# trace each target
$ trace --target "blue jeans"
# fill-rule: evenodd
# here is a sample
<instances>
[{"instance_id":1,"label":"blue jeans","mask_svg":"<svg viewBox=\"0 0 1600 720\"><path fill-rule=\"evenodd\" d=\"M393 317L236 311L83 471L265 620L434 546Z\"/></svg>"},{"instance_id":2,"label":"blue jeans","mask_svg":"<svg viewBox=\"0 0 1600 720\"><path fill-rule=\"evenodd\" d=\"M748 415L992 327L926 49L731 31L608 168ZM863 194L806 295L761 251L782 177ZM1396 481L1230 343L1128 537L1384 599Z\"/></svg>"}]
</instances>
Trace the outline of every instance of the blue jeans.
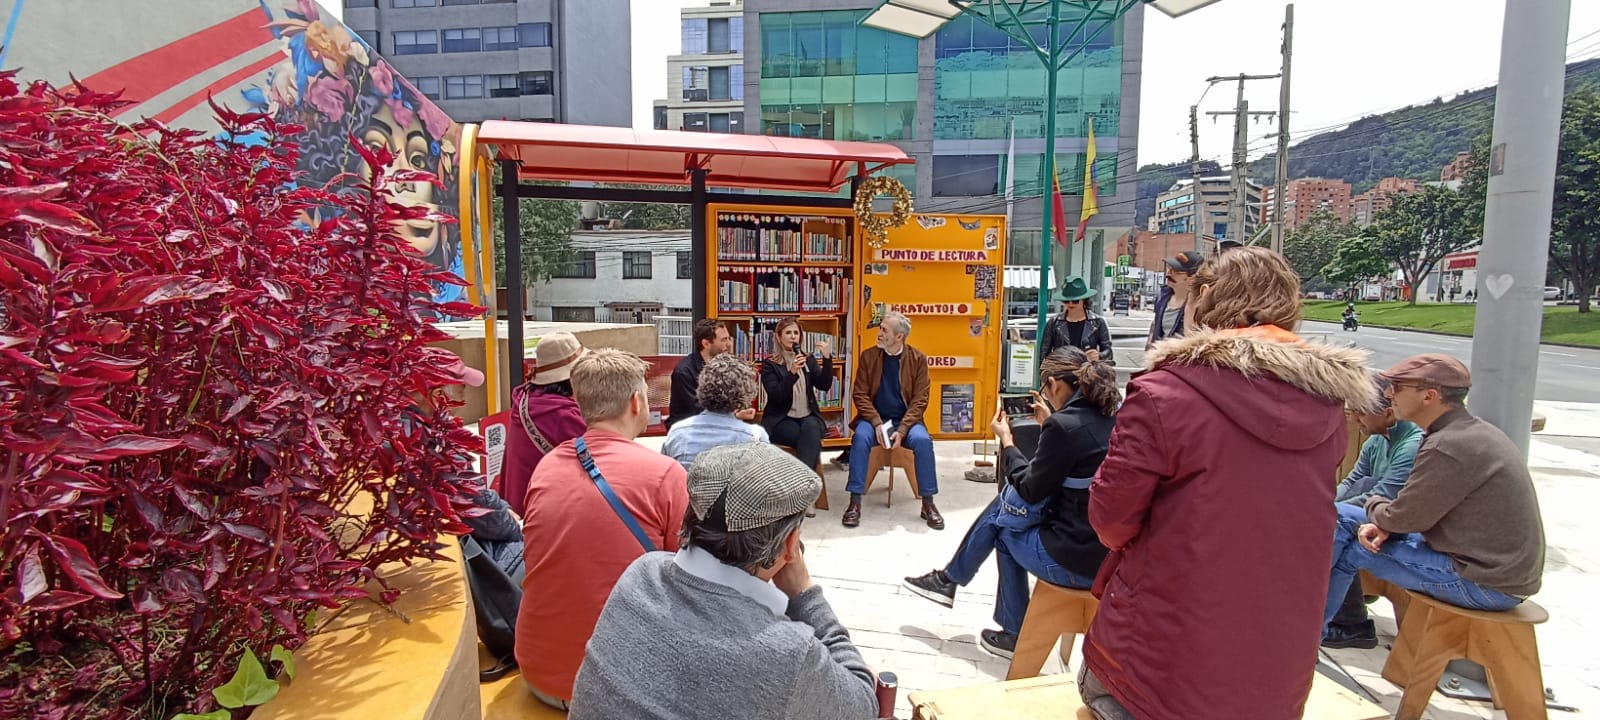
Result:
<instances>
[{"instance_id":1,"label":"blue jeans","mask_svg":"<svg viewBox=\"0 0 1600 720\"><path fill-rule=\"evenodd\" d=\"M1364 508L1344 503L1336 503L1338 518L1335 532L1331 574L1324 619L1325 625L1337 614L1359 570L1366 570L1377 577L1456 606L1475 610L1502 611L1516 607L1522 600L1464 579L1456 570L1450 557L1431 548L1420 533L1392 535L1375 554L1362 546L1356 534L1360 526L1369 521Z\"/></svg>"},{"instance_id":2,"label":"blue jeans","mask_svg":"<svg viewBox=\"0 0 1600 720\"><path fill-rule=\"evenodd\" d=\"M969 584L992 550L998 554L999 585L994 620L1007 632L1016 636L1020 631L1030 599L1028 575L1032 574L1042 580L1060 586L1087 590L1093 585L1093 577L1080 577L1064 568L1048 555L1042 544L1038 526L1022 530L1008 530L996 524L1000 501L997 496L986 508L968 531L944 572L960 586Z\"/></svg>"},{"instance_id":3,"label":"blue jeans","mask_svg":"<svg viewBox=\"0 0 1600 720\"><path fill-rule=\"evenodd\" d=\"M930 500L938 491L933 442L925 426L919 423L913 426L900 443L914 453L914 464L919 496ZM861 494L865 492L870 449L878 444L877 429L867 420L859 420L854 427L849 459L849 472L846 490L854 494Z\"/></svg>"}]
</instances>

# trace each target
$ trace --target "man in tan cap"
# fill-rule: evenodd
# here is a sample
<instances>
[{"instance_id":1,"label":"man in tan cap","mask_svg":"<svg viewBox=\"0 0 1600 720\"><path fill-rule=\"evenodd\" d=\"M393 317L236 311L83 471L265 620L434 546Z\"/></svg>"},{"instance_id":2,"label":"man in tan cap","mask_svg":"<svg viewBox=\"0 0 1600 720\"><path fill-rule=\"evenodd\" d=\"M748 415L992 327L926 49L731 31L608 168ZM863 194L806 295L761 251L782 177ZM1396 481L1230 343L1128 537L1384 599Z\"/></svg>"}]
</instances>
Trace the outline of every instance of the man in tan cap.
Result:
<instances>
[{"instance_id":1,"label":"man in tan cap","mask_svg":"<svg viewBox=\"0 0 1600 720\"><path fill-rule=\"evenodd\" d=\"M1542 521L1533 484L1519 449L1501 430L1469 414L1464 405L1471 382L1469 369L1457 359L1435 353L1408 358L1382 374L1392 385L1387 394L1398 417L1415 423L1427 431L1409 479L1393 500L1380 495L1369 498L1364 508L1337 503L1339 513L1325 621L1333 619L1359 570L1452 604L1472 609L1498 611L1510 609L1540 590L1545 551Z\"/></svg>"},{"instance_id":2,"label":"man in tan cap","mask_svg":"<svg viewBox=\"0 0 1600 720\"><path fill-rule=\"evenodd\" d=\"M746 717L751 718L876 718L875 677L808 573L799 534L805 514L820 492L821 480L812 469L768 443L718 446L701 454L688 473L689 508L684 517L682 548L676 554L650 553L636 560L619 579L597 623L574 688L569 717L654 719Z\"/></svg>"}]
</instances>

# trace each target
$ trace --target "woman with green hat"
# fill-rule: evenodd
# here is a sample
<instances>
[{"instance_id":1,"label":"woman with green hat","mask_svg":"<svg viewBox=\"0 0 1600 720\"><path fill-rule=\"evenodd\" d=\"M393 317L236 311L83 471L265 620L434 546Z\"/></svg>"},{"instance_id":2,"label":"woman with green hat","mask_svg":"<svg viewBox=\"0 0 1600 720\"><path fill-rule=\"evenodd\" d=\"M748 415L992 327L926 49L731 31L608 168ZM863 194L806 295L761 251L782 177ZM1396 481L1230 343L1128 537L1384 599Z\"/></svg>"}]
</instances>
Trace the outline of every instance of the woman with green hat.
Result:
<instances>
[{"instance_id":1,"label":"woman with green hat","mask_svg":"<svg viewBox=\"0 0 1600 720\"><path fill-rule=\"evenodd\" d=\"M1053 295L1052 299L1063 303L1062 312L1054 317L1047 323L1043 340L1042 356L1047 357L1057 348L1072 346L1083 350L1091 360L1101 361L1114 365L1111 333L1104 319L1089 310L1089 300L1096 295L1097 291L1089 287L1082 277L1070 276Z\"/></svg>"}]
</instances>

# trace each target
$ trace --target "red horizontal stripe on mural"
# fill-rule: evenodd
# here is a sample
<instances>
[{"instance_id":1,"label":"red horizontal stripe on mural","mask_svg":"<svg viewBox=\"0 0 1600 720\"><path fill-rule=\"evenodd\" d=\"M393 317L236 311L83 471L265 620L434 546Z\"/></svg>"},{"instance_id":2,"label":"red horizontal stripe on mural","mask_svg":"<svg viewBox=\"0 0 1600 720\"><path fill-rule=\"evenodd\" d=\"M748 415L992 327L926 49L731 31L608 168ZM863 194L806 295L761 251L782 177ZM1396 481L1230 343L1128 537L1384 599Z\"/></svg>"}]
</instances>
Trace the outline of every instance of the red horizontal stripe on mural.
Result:
<instances>
[{"instance_id":1,"label":"red horizontal stripe on mural","mask_svg":"<svg viewBox=\"0 0 1600 720\"><path fill-rule=\"evenodd\" d=\"M155 116L156 120L163 123L170 123L206 101L209 97L235 86L266 70L283 59L282 54L275 51L268 56L234 72L198 91L184 98Z\"/></svg>"},{"instance_id":2,"label":"red horizontal stripe on mural","mask_svg":"<svg viewBox=\"0 0 1600 720\"><path fill-rule=\"evenodd\" d=\"M198 74L259 47L273 39L260 8L254 8L237 16L134 57L84 79L84 85L103 92L123 90L125 99L141 103L177 86Z\"/></svg>"}]
</instances>

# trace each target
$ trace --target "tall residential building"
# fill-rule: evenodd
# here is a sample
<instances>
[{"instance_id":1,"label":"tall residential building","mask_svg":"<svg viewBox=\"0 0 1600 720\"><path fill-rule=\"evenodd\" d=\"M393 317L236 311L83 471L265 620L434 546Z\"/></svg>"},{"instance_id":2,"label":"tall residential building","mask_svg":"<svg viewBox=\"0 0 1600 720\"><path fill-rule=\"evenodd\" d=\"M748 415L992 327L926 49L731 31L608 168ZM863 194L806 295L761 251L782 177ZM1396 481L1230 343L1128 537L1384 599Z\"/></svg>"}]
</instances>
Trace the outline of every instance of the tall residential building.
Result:
<instances>
[{"instance_id":1,"label":"tall residential building","mask_svg":"<svg viewBox=\"0 0 1600 720\"><path fill-rule=\"evenodd\" d=\"M1088 127L1092 115L1097 139L1099 215L1090 221L1090 234L1100 234L1108 244L1134 225L1143 17L1142 3L1114 22L1087 22L1077 41L1086 51L1058 73L1059 89L1053 103L1045 98L1047 72L1034 52L1005 34L963 14L923 41L857 24L879 4L876 0L745 0L745 107L751 133L893 143L915 158L917 164L888 172L912 189L918 211L1004 214L1008 144L1012 131L1016 137L1012 263L1037 262L1043 188L1044 111L1053 105L1057 121L1057 163L1070 225L1076 226L1080 211ZM1065 28L1079 27L1078 17L1062 20Z\"/></svg>"},{"instance_id":2,"label":"tall residential building","mask_svg":"<svg viewBox=\"0 0 1600 720\"><path fill-rule=\"evenodd\" d=\"M655 128L660 129L738 133L746 133L744 91L744 8L741 0L713 0L708 7L690 7L681 10L682 53L668 57L667 99L655 101Z\"/></svg>"},{"instance_id":3,"label":"tall residential building","mask_svg":"<svg viewBox=\"0 0 1600 720\"><path fill-rule=\"evenodd\" d=\"M1183 179L1168 190L1157 195L1154 219L1154 232L1161 233L1193 234L1194 206L1193 180ZM1201 234L1220 239L1228 238L1228 220L1232 194L1232 181L1230 176L1201 177L1201 203L1202 221ZM1247 242L1257 233L1262 215L1255 209L1260 207L1264 194L1262 184L1246 179L1246 208L1242 242Z\"/></svg>"},{"instance_id":4,"label":"tall residential building","mask_svg":"<svg viewBox=\"0 0 1600 720\"><path fill-rule=\"evenodd\" d=\"M1301 178L1289 180L1286 189L1286 228L1295 229L1318 209L1327 208L1342 222L1351 222L1351 184L1340 180L1320 178ZM1264 214L1270 223L1273 206L1271 187L1264 192Z\"/></svg>"},{"instance_id":5,"label":"tall residential building","mask_svg":"<svg viewBox=\"0 0 1600 720\"><path fill-rule=\"evenodd\" d=\"M1366 227L1374 221L1377 215L1392 207L1394 196L1408 195L1420 192L1422 186L1414 179L1390 177L1381 179L1377 185L1367 192L1351 197L1349 221L1359 227Z\"/></svg>"},{"instance_id":6,"label":"tall residential building","mask_svg":"<svg viewBox=\"0 0 1600 720\"><path fill-rule=\"evenodd\" d=\"M627 127L632 125L630 12L628 0L344 0L344 23L391 61L395 68L456 121L473 122L495 119L526 120Z\"/></svg>"}]
</instances>

